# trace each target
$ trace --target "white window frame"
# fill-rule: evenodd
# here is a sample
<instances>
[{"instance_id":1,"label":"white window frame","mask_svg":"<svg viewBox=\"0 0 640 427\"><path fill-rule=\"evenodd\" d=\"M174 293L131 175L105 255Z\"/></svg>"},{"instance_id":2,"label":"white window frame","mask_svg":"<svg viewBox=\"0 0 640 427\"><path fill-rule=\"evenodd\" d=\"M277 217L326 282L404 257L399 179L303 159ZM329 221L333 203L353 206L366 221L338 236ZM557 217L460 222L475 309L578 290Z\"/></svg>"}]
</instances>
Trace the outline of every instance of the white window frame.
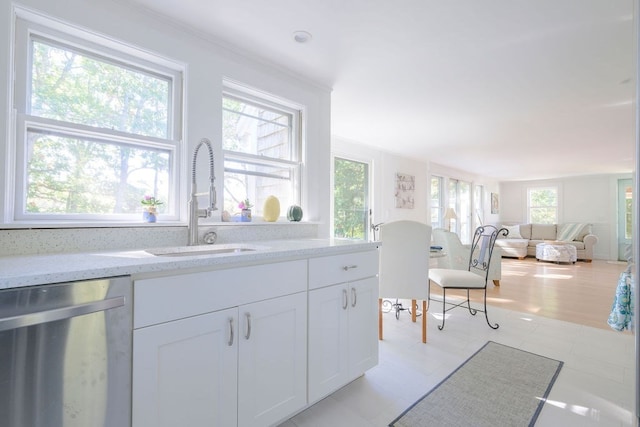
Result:
<instances>
[{"instance_id":1,"label":"white window frame","mask_svg":"<svg viewBox=\"0 0 640 427\"><path fill-rule=\"evenodd\" d=\"M444 184L445 180L444 177L437 175L432 175L430 181L430 211L431 224L432 228L445 228L444 219L443 219L445 211L445 193ZM438 188L439 193L437 206L434 206L434 196L431 192L431 190L434 180L438 181L437 182ZM437 216L437 221L432 220L434 215Z\"/></svg>"},{"instance_id":2,"label":"white window frame","mask_svg":"<svg viewBox=\"0 0 640 427\"><path fill-rule=\"evenodd\" d=\"M472 183L461 179L449 178L447 191L448 193L448 207L453 208L455 211L457 218L455 220L455 227L451 230L458 234L462 243L465 244L470 243L473 230L471 230L472 226L471 212L472 208ZM463 199L462 189L461 188L463 185L467 187L469 193L467 200Z\"/></svg>"},{"instance_id":3,"label":"white window frame","mask_svg":"<svg viewBox=\"0 0 640 427\"><path fill-rule=\"evenodd\" d=\"M171 200L166 201L167 213L163 213L163 223L180 221L181 191L180 173L182 160L186 149L183 145L183 78L186 67L182 64L97 34L79 28L28 10L15 7L14 36L12 65L14 86L12 90L12 100L15 112L12 123L13 129L7 156L7 185L6 206L4 214L6 223L31 223L46 224L67 223L79 226L86 222L92 225L129 222L140 222L141 214L29 214L23 211L26 198L26 133L29 128L134 146L141 149L150 148L162 149L170 153L169 176L169 192ZM32 37L83 52L95 57L127 68L139 70L166 78L170 83L167 138L156 138L29 115L31 58L30 45Z\"/></svg>"},{"instance_id":4,"label":"white window frame","mask_svg":"<svg viewBox=\"0 0 640 427\"><path fill-rule=\"evenodd\" d=\"M533 223L531 212L532 208L539 208L543 207L555 209L555 220L550 224L555 224L559 223L559 212L560 194L560 190L558 186L554 185L546 185L542 186L528 187L526 196L527 210L527 223ZM534 191L540 191L542 190L551 190L555 191L556 195L556 206L531 206L531 193Z\"/></svg>"},{"instance_id":5,"label":"white window frame","mask_svg":"<svg viewBox=\"0 0 640 427\"><path fill-rule=\"evenodd\" d=\"M374 223L372 222L374 213L373 210L373 165L371 159L359 159L347 154L332 153L331 172L331 235L335 238L335 163L337 159L366 165L366 175L365 202L365 209L364 236L362 240L367 241L371 241L375 238L379 238L378 230L373 230Z\"/></svg>"},{"instance_id":6,"label":"white window frame","mask_svg":"<svg viewBox=\"0 0 640 427\"><path fill-rule=\"evenodd\" d=\"M277 110L283 111L291 115L291 159L277 159L260 156L253 154L223 149L223 163L228 160L239 163L256 164L267 166L280 166L292 169L292 175L290 179L292 203L300 205L301 201L302 184L301 179L303 168L303 155L304 137L303 133L304 107L280 97L266 93L229 79L224 78L223 83L223 89L221 101L226 97L234 98L239 100ZM230 169L225 166L223 172L245 174L243 170ZM286 216L288 206L281 206L280 217ZM254 206L252 209L259 215L262 211L262 206ZM247 195L252 203L257 203L251 196ZM246 175L261 175L258 173L246 173ZM223 189L223 198L225 197Z\"/></svg>"},{"instance_id":7,"label":"white window frame","mask_svg":"<svg viewBox=\"0 0 640 427\"><path fill-rule=\"evenodd\" d=\"M472 187L473 188L472 193L473 202L472 225L473 230L480 226L484 224L485 209L484 211L485 203L485 199L484 186L481 184L473 184Z\"/></svg>"}]
</instances>

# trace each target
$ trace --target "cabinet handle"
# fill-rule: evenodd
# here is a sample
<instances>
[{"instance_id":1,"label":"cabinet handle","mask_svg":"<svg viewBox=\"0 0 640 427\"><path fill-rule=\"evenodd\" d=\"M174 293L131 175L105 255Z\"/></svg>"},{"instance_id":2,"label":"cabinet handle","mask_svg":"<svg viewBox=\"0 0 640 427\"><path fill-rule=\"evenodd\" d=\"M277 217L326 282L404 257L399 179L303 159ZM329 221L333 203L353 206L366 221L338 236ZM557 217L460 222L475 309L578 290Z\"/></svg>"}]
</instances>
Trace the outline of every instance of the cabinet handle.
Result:
<instances>
[{"instance_id":1,"label":"cabinet handle","mask_svg":"<svg viewBox=\"0 0 640 427\"><path fill-rule=\"evenodd\" d=\"M345 289L343 289L343 309L346 310L348 306L348 297L347 290Z\"/></svg>"},{"instance_id":2,"label":"cabinet handle","mask_svg":"<svg viewBox=\"0 0 640 427\"><path fill-rule=\"evenodd\" d=\"M233 345L234 337L233 318L229 318L228 320L229 326L229 335L228 346L232 346Z\"/></svg>"},{"instance_id":3,"label":"cabinet handle","mask_svg":"<svg viewBox=\"0 0 640 427\"><path fill-rule=\"evenodd\" d=\"M359 266L355 265L347 265L349 266L344 266L341 268L345 271L349 271L348 270L357 268Z\"/></svg>"},{"instance_id":4,"label":"cabinet handle","mask_svg":"<svg viewBox=\"0 0 640 427\"><path fill-rule=\"evenodd\" d=\"M351 306L354 307L356 306L357 300L357 294L356 289L352 287L351 290L352 297L352 301Z\"/></svg>"},{"instance_id":5,"label":"cabinet handle","mask_svg":"<svg viewBox=\"0 0 640 427\"><path fill-rule=\"evenodd\" d=\"M251 333L251 316L249 312L245 313L246 323L247 327L246 328L245 339L249 340Z\"/></svg>"}]
</instances>

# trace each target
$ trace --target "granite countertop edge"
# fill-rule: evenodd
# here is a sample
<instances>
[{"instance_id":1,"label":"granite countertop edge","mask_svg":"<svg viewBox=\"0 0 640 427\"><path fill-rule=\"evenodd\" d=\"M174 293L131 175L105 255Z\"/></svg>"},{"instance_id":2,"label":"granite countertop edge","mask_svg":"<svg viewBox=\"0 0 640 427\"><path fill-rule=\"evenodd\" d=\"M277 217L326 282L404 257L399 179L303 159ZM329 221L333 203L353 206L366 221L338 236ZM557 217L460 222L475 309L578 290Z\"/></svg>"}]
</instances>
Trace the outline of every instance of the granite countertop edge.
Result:
<instances>
[{"instance_id":1,"label":"granite countertop edge","mask_svg":"<svg viewBox=\"0 0 640 427\"><path fill-rule=\"evenodd\" d=\"M378 247L380 242L370 242L334 239L298 239L294 240L279 240L250 242L264 247L264 249L252 252L172 257L155 256L143 250L131 250L43 255L32 255L0 257L0 290L12 288L130 275L143 275L149 273L159 273L193 269L222 268L238 265L265 262L275 262L288 259L338 254L358 250L368 250Z\"/></svg>"}]
</instances>

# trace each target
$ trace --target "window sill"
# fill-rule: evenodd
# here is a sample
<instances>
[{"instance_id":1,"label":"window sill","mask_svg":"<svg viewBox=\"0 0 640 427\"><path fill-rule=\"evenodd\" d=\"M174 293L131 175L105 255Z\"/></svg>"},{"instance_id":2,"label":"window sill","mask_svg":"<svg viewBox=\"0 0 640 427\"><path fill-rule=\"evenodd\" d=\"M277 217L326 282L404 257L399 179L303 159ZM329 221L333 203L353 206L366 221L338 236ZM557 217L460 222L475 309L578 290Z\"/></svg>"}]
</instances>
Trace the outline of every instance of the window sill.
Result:
<instances>
[{"instance_id":1,"label":"window sill","mask_svg":"<svg viewBox=\"0 0 640 427\"><path fill-rule=\"evenodd\" d=\"M188 223L179 221L163 221L160 219L156 223L134 222L113 222L109 223L105 222L59 222L55 223L51 222L46 223L28 222L0 224L0 230L5 229L9 230L30 229L67 229L90 228L126 228L149 227L187 227ZM298 224L305 225L317 225L321 223L310 221L300 221L298 222L282 219L274 222L269 222L261 220L255 220L251 222L229 222L215 221L211 222L199 221L199 227L209 227L213 226L220 227L239 227L248 226L252 227L259 226L294 226Z\"/></svg>"},{"instance_id":2,"label":"window sill","mask_svg":"<svg viewBox=\"0 0 640 427\"><path fill-rule=\"evenodd\" d=\"M104 222L46 222L48 223L24 222L16 223L0 224L0 229L66 229L89 228L123 228L146 227L186 227L188 223L177 221L161 221L155 223L135 222L112 222L110 223Z\"/></svg>"}]
</instances>

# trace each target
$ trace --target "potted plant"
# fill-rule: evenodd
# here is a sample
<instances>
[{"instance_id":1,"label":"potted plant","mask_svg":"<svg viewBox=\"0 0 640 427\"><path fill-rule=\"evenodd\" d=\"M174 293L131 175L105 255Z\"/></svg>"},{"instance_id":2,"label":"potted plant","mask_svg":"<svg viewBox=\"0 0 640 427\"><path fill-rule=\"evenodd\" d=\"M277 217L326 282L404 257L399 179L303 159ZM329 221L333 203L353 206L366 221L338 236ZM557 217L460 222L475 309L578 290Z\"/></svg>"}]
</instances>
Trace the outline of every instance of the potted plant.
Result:
<instances>
[{"instance_id":1,"label":"potted plant","mask_svg":"<svg viewBox=\"0 0 640 427\"><path fill-rule=\"evenodd\" d=\"M157 219L157 207L164 203L153 196L145 195L141 202L141 204L146 208L143 212L143 221L150 223L155 223Z\"/></svg>"},{"instance_id":2,"label":"potted plant","mask_svg":"<svg viewBox=\"0 0 640 427\"><path fill-rule=\"evenodd\" d=\"M241 211L240 222L251 222L251 207L253 206L250 202L248 198L246 198L238 204L238 208L242 210Z\"/></svg>"}]
</instances>

